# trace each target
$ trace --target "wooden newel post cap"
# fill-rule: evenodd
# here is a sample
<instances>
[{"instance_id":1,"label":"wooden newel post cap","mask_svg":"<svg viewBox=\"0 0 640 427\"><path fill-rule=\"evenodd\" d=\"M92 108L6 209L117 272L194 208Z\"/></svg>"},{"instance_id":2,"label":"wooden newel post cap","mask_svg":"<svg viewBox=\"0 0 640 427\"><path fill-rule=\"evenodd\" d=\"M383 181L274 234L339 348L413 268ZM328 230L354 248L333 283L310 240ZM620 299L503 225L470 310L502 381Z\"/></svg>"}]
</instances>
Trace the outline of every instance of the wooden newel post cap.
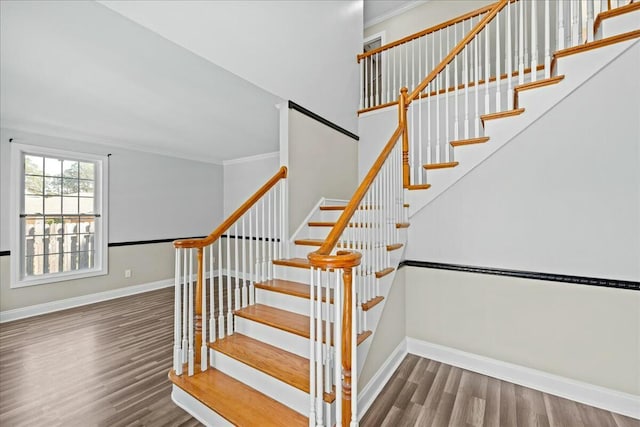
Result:
<instances>
[{"instance_id":1,"label":"wooden newel post cap","mask_svg":"<svg viewBox=\"0 0 640 427\"><path fill-rule=\"evenodd\" d=\"M334 255L324 255L313 252L308 255L311 266L318 268L326 269L349 268L355 267L360 264L362 255L358 252L352 251L339 251Z\"/></svg>"}]
</instances>

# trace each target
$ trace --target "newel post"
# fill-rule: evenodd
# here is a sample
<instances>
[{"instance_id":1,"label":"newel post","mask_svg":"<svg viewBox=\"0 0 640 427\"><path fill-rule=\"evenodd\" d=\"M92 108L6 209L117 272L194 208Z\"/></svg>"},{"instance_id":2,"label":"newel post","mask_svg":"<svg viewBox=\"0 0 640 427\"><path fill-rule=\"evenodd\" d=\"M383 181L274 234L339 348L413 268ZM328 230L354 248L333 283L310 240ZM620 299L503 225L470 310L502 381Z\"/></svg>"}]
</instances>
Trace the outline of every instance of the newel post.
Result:
<instances>
[{"instance_id":1,"label":"newel post","mask_svg":"<svg viewBox=\"0 0 640 427\"><path fill-rule=\"evenodd\" d=\"M352 276L352 267L344 267L343 274L344 294L343 298L342 333L342 347L343 351L342 364L342 426L350 426L352 415L352 364L352 335L353 331L352 316L352 295L353 291Z\"/></svg>"},{"instance_id":2,"label":"newel post","mask_svg":"<svg viewBox=\"0 0 640 427\"><path fill-rule=\"evenodd\" d=\"M199 367L201 360L200 350L202 345L202 301L203 279L203 248L198 246L197 255L197 260L198 266L197 270L196 291L195 298L194 317L195 329L194 346L195 350L194 354L195 360L195 365Z\"/></svg>"},{"instance_id":3,"label":"newel post","mask_svg":"<svg viewBox=\"0 0 640 427\"><path fill-rule=\"evenodd\" d=\"M402 128L402 160L403 182L403 187L406 188L410 185L409 150L407 118L407 111L408 107L407 102L407 96L408 88L402 87L398 102L399 108L399 122Z\"/></svg>"}]
</instances>

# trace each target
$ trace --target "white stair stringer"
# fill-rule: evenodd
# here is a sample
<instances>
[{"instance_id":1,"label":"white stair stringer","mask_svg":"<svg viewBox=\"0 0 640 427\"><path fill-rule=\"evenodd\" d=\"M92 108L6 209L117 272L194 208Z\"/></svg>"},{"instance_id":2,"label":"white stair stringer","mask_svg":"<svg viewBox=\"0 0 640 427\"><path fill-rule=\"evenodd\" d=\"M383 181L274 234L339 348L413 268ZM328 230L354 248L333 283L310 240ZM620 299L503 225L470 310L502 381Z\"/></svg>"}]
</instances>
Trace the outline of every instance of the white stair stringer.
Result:
<instances>
[{"instance_id":1,"label":"white stair stringer","mask_svg":"<svg viewBox=\"0 0 640 427\"><path fill-rule=\"evenodd\" d=\"M595 35L595 40L608 37L618 34L629 32L638 29L640 18L640 8L617 16L612 16L602 20Z\"/></svg>"},{"instance_id":2,"label":"white stair stringer","mask_svg":"<svg viewBox=\"0 0 640 427\"><path fill-rule=\"evenodd\" d=\"M430 171L428 182L432 185L428 191L407 191L406 199L410 205L408 217L411 217L430 203L463 177L482 163L507 143L513 139L610 63L628 49L632 48L639 43L638 38L622 42L560 58L556 62L555 75L565 75L564 79L556 84L523 91L519 95L519 108L526 108L522 114L488 121L485 124L484 134L491 139L486 143L456 148L456 160L460 163L456 168Z\"/></svg>"}]
</instances>

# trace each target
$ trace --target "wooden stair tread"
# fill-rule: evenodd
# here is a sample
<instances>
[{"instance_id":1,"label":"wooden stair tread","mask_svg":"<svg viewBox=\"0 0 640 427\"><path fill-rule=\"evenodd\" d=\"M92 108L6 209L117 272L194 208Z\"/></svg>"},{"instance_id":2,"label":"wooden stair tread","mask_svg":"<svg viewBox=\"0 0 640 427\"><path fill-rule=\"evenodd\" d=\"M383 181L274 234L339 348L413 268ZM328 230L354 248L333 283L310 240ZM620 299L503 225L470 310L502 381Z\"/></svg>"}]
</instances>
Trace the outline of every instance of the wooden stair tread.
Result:
<instances>
[{"instance_id":1,"label":"wooden stair tread","mask_svg":"<svg viewBox=\"0 0 640 427\"><path fill-rule=\"evenodd\" d=\"M374 307L385 299L382 296L378 296L367 302L363 303L362 302L362 307L363 311L367 311Z\"/></svg>"},{"instance_id":2,"label":"wooden stair tread","mask_svg":"<svg viewBox=\"0 0 640 427\"><path fill-rule=\"evenodd\" d=\"M616 8L600 12L596 18L594 24L594 34L597 32L603 20L624 14L632 12L636 10L640 10L640 2L636 2L634 3L630 3L626 5L620 6Z\"/></svg>"},{"instance_id":3,"label":"wooden stair tread","mask_svg":"<svg viewBox=\"0 0 640 427\"><path fill-rule=\"evenodd\" d=\"M523 91L547 86L551 85L556 84L563 80L565 76L563 74L558 76L552 77L545 79L538 80L534 82L530 82L519 85L514 88L514 105L516 109L519 105L519 93Z\"/></svg>"},{"instance_id":4,"label":"wooden stair tread","mask_svg":"<svg viewBox=\"0 0 640 427\"><path fill-rule=\"evenodd\" d=\"M475 144L483 143L487 142L491 138L487 137L480 137L476 138L467 139L452 141L450 142L451 146L456 147Z\"/></svg>"},{"instance_id":5,"label":"wooden stair tread","mask_svg":"<svg viewBox=\"0 0 640 427\"><path fill-rule=\"evenodd\" d=\"M309 360L297 355L241 334L236 333L232 335L208 344L209 347L279 380L309 394ZM324 393L324 401L331 404L335 399L335 393Z\"/></svg>"},{"instance_id":6,"label":"wooden stair tread","mask_svg":"<svg viewBox=\"0 0 640 427\"><path fill-rule=\"evenodd\" d=\"M487 114L480 116L484 126L484 122L490 120L515 116L522 114L526 110L523 108L516 108L516 109Z\"/></svg>"},{"instance_id":7,"label":"wooden stair tread","mask_svg":"<svg viewBox=\"0 0 640 427\"><path fill-rule=\"evenodd\" d=\"M338 205L326 205L324 206L320 206L320 210L323 211L343 210L346 208L346 205L342 206L344 205L336 206Z\"/></svg>"},{"instance_id":8,"label":"wooden stair tread","mask_svg":"<svg viewBox=\"0 0 640 427\"><path fill-rule=\"evenodd\" d=\"M411 191L414 190L425 190L430 188L431 186L431 184L417 184L413 185L409 185L408 184L407 189Z\"/></svg>"},{"instance_id":9,"label":"wooden stair tread","mask_svg":"<svg viewBox=\"0 0 640 427\"><path fill-rule=\"evenodd\" d=\"M375 273L376 278L381 278L391 273L395 270L393 267L389 267Z\"/></svg>"},{"instance_id":10,"label":"wooden stair tread","mask_svg":"<svg viewBox=\"0 0 640 427\"><path fill-rule=\"evenodd\" d=\"M308 418L252 388L213 368L210 368L191 377L185 375L177 376L173 370L169 374L169 378L173 383L234 425L243 426L259 425L263 427L277 427L282 426L282 420L287 420L287 426L308 426Z\"/></svg>"},{"instance_id":11,"label":"wooden stair tread","mask_svg":"<svg viewBox=\"0 0 640 427\"><path fill-rule=\"evenodd\" d=\"M299 258L293 258L289 259L281 259L272 261L274 265L286 266L309 269L311 267L309 262L307 259Z\"/></svg>"},{"instance_id":12,"label":"wooden stair tread","mask_svg":"<svg viewBox=\"0 0 640 427\"><path fill-rule=\"evenodd\" d=\"M386 246L387 251L393 251L399 249L403 247L403 244L401 243L397 243L395 244L391 244Z\"/></svg>"},{"instance_id":13,"label":"wooden stair tread","mask_svg":"<svg viewBox=\"0 0 640 427\"><path fill-rule=\"evenodd\" d=\"M309 222L308 225L312 227L332 227L337 223L335 222ZM364 226L366 227L370 224L362 223L349 223L348 227L360 227ZM405 225L408 226L408 223L397 223L396 226L398 228L406 228Z\"/></svg>"},{"instance_id":14,"label":"wooden stair tread","mask_svg":"<svg viewBox=\"0 0 640 427\"><path fill-rule=\"evenodd\" d=\"M553 75L557 60L560 58L587 51L630 40L640 37L640 29L633 31L602 39L586 43L558 51L554 53L551 63L551 72Z\"/></svg>"},{"instance_id":15,"label":"wooden stair tread","mask_svg":"<svg viewBox=\"0 0 640 427\"><path fill-rule=\"evenodd\" d=\"M276 292L302 298L309 299L310 297L310 288L308 284L297 282L280 279L274 279L254 284L255 288ZM330 303L333 303L333 291L331 288L330 293ZM323 294L323 301L327 301L326 300Z\"/></svg>"},{"instance_id":16,"label":"wooden stair tread","mask_svg":"<svg viewBox=\"0 0 640 427\"><path fill-rule=\"evenodd\" d=\"M258 322L308 339L310 336L309 321L309 316L299 314L261 304L256 304L234 311L237 316ZM364 332L358 335L358 344L365 340L367 336ZM324 330L323 335L323 341L326 334ZM325 322L323 322L323 328L325 328ZM332 322L330 327L333 328Z\"/></svg>"},{"instance_id":17,"label":"wooden stair tread","mask_svg":"<svg viewBox=\"0 0 640 427\"><path fill-rule=\"evenodd\" d=\"M455 167L459 165L459 162L449 162L437 163L427 164L423 165L423 168L427 170L431 170Z\"/></svg>"},{"instance_id":18,"label":"wooden stair tread","mask_svg":"<svg viewBox=\"0 0 640 427\"><path fill-rule=\"evenodd\" d=\"M308 246L315 246L319 247L324 243L324 239L299 239L294 241L295 245ZM386 245L386 250L391 251L396 250L404 246L402 243L397 243L395 244ZM335 246L340 248L347 247L343 244L339 243ZM353 246L352 244L348 246Z\"/></svg>"},{"instance_id":19,"label":"wooden stair tread","mask_svg":"<svg viewBox=\"0 0 640 427\"><path fill-rule=\"evenodd\" d=\"M410 223L397 223L396 226L396 228L400 229L407 228L410 226Z\"/></svg>"}]
</instances>

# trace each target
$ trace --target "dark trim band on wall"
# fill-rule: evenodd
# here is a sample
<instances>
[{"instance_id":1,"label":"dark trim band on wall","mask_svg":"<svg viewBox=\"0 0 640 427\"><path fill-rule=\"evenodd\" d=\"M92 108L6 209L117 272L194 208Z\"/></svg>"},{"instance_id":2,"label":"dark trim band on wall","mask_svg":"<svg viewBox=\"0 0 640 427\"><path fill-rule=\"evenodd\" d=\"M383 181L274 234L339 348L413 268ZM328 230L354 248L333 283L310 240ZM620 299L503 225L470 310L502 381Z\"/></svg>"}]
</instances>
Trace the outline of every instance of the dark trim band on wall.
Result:
<instances>
[{"instance_id":1,"label":"dark trim band on wall","mask_svg":"<svg viewBox=\"0 0 640 427\"><path fill-rule=\"evenodd\" d=\"M330 121L324 118L292 101L288 101L288 107L297 111L327 126L359 142L359 136Z\"/></svg>"},{"instance_id":2,"label":"dark trim band on wall","mask_svg":"<svg viewBox=\"0 0 640 427\"><path fill-rule=\"evenodd\" d=\"M207 236L198 236L200 237L178 238L158 239L152 240L136 241L120 242L116 242L108 243L108 247L115 247L126 246L139 245L150 244L165 243L172 242L176 240L189 239L194 239L203 238Z\"/></svg>"},{"instance_id":3,"label":"dark trim band on wall","mask_svg":"<svg viewBox=\"0 0 640 427\"><path fill-rule=\"evenodd\" d=\"M10 255L10 251L8 250L6 251L0 251L0 256L8 256Z\"/></svg>"},{"instance_id":4,"label":"dark trim band on wall","mask_svg":"<svg viewBox=\"0 0 640 427\"><path fill-rule=\"evenodd\" d=\"M550 281L592 286L606 287L631 290L640 291L640 282L611 279L596 278L556 274L504 269L461 265L410 260L404 260L400 263L400 267L406 266L457 271L484 274Z\"/></svg>"}]
</instances>

